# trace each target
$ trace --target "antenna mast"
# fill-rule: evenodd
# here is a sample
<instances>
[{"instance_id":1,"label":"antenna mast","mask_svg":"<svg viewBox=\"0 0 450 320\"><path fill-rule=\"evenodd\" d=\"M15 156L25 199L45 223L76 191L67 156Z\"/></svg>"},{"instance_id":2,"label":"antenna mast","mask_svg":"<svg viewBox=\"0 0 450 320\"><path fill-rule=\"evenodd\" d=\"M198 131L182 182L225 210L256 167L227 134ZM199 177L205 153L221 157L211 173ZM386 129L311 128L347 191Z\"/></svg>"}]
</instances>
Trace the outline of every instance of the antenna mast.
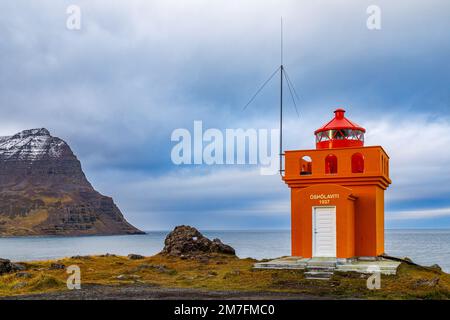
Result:
<instances>
[{"instance_id":1,"label":"antenna mast","mask_svg":"<svg viewBox=\"0 0 450 320\"><path fill-rule=\"evenodd\" d=\"M283 79L284 75L283 58L283 19L281 16L281 20L280 47L280 125L279 123L280 129L280 133L279 138L280 136L279 147L279 174L282 175L284 170L283 169L283 152L282 137L282 133L283 125L282 127L283 117Z\"/></svg>"}]
</instances>

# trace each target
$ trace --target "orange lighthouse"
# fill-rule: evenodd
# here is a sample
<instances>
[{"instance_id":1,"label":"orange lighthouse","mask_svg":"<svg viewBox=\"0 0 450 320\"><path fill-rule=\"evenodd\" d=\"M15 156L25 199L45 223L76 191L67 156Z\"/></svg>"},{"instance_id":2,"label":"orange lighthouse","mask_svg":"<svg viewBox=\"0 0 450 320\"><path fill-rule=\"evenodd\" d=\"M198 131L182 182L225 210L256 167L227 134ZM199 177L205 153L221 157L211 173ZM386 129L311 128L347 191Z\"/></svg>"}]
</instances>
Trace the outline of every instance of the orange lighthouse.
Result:
<instances>
[{"instance_id":1,"label":"orange lighthouse","mask_svg":"<svg viewBox=\"0 0 450 320\"><path fill-rule=\"evenodd\" d=\"M334 118L322 127L315 131L316 141L316 149L310 150L285 151L285 174L283 178L291 190L292 255L306 258L317 257L334 257L343 259L357 257L374 257L384 253L384 192L391 182L389 175L389 157L381 146L364 146L365 129L346 118L344 109L336 109Z\"/></svg>"}]
</instances>

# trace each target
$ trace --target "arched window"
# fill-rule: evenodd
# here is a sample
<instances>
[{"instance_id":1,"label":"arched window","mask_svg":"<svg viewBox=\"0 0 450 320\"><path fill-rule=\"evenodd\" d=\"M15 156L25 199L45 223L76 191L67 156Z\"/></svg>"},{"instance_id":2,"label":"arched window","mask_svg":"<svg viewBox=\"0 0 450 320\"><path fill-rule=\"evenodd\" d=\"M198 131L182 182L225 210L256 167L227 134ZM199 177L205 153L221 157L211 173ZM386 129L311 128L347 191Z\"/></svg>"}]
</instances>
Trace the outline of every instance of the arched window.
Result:
<instances>
[{"instance_id":1,"label":"arched window","mask_svg":"<svg viewBox=\"0 0 450 320\"><path fill-rule=\"evenodd\" d=\"M360 153L356 153L352 155L351 161L352 169L352 173L363 173L364 171L364 156Z\"/></svg>"},{"instance_id":2,"label":"arched window","mask_svg":"<svg viewBox=\"0 0 450 320\"><path fill-rule=\"evenodd\" d=\"M303 156L300 161L300 175L311 175L312 173L312 159L308 156Z\"/></svg>"},{"instance_id":3,"label":"arched window","mask_svg":"<svg viewBox=\"0 0 450 320\"><path fill-rule=\"evenodd\" d=\"M325 159L325 170L326 174L333 174L337 173L337 169L338 161L336 156L332 154L329 154Z\"/></svg>"}]
</instances>

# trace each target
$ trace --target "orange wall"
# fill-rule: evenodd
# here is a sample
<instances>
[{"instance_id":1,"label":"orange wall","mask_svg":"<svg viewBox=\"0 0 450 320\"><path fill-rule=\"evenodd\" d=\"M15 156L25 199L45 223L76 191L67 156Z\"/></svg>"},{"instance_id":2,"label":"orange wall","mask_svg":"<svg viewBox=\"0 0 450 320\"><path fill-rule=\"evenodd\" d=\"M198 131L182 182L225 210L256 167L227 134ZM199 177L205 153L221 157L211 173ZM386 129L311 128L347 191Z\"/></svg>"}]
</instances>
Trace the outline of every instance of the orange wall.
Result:
<instances>
[{"instance_id":1,"label":"orange wall","mask_svg":"<svg viewBox=\"0 0 450 320\"><path fill-rule=\"evenodd\" d=\"M299 256L307 257L312 255L312 243L309 247L310 240L309 242L308 231L303 231L302 228L307 225L311 225L312 227L312 222L307 220L309 219L306 216L301 214L301 212L300 189L294 188L296 189L291 189L291 251L293 256Z\"/></svg>"},{"instance_id":2,"label":"orange wall","mask_svg":"<svg viewBox=\"0 0 450 320\"><path fill-rule=\"evenodd\" d=\"M356 219L355 220L355 240L356 244L355 248L357 256L376 256L376 227L377 229L376 220L376 209L377 205L376 194L376 186L367 185L369 186L357 186L353 187L354 193L358 198L355 204Z\"/></svg>"},{"instance_id":3,"label":"orange wall","mask_svg":"<svg viewBox=\"0 0 450 320\"><path fill-rule=\"evenodd\" d=\"M377 244L376 255L380 255L385 253L384 248L384 222L385 218L384 213L384 190L381 188L377 188L377 204L376 223L377 227L376 234L376 240Z\"/></svg>"},{"instance_id":4,"label":"orange wall","mask_svg":"<svg viewBox=\"0 0 450 320\"><path fill-rule=\"evenodd\" d=\"M340 236L344 239L345 237L345 242L341 247L338 242L337 258L348 258L356 256L355 245L355 212L354 206L355 200L354 198L349 200L348 202L346 215L346 219L342 223L345 228L341 227L342 231L341 230L342 235Z\"/></svg>"}]
</instances>

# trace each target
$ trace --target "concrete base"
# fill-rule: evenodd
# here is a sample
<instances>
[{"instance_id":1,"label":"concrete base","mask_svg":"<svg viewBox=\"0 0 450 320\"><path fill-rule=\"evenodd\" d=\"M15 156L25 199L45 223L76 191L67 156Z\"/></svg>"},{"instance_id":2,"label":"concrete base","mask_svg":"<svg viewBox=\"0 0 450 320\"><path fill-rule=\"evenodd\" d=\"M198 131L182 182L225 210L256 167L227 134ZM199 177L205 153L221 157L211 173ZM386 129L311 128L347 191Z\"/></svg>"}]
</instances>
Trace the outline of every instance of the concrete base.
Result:
<instances>
[{"instance_id":1,"label":"concrete base","mask_svg":"<svg viewBox=\"0 0 450 320\"><path fill-rule=\"evenodd\" d=\"M339 259L326 257L322 258L283 257L274 260L254 264L254 268L259 269L291 269L308 270L306 271L312 274L322 269L327 272L354 272L371 274L377 272L387 275L395 275L400 262L382 258L378 258L371 261L364 259L355 258L351 259Z\"/></svg>"}]
</instances>

